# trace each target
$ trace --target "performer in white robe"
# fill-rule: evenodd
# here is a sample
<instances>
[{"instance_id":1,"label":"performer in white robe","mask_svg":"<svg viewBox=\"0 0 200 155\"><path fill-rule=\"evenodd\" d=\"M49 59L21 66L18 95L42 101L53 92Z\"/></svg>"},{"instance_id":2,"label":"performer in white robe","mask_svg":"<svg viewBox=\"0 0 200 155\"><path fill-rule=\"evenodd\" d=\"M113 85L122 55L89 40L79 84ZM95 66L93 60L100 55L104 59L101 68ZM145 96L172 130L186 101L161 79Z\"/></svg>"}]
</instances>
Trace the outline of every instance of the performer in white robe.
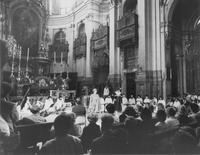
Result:
<instances>
[{"instance_id":1,"label":"performer in white robe","mask_svg":"<svg viewBox=\"0 0 200 155\"><path fill-rule=\"evenodd\" d=\"M89 108L88 110L90 114L91 113L95 112L95 113L100 111L100 106L101 108L100 102L100 98L98 94L97 93L97 89L95 89L97 88L93 89L93 93L90 97Z\"/></svg>"}]
</instances>

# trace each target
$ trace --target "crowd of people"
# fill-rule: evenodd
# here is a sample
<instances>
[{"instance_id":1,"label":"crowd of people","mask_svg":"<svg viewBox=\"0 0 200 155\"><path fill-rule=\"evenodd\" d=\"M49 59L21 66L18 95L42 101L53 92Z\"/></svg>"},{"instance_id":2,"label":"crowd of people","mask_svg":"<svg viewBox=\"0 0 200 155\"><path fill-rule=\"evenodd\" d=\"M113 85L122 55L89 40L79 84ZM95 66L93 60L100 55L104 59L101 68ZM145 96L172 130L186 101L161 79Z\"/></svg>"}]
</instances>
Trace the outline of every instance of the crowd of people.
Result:
<instances>
[{"instance_id":1,"label":"crowd of people","mask_svg":"<svg viewBox=\"0 0 200 155\"><path fill-rule=\"evenodd\" d=\"M107 154L183 154L197 154L200 150L200 96L187 94L183 97L173 98L168 98L165 101L161 96L158 100L155 96L151 99L146 95L143 99L139 94L135 99L132 94L128 100L118 89L115 93L115 96L106 95L101 97L97 94L97 89L93 89L93 92L90 97L87 104L81 98L77 98L70 112L66 110L56 111L55 119L53 121L53 126L51 130L51 140L46 141L41 147L38 152L38 154ZM4 90L1 95L2 97L1 101L2 113L0 119L0 128L1 146L0 153L5 152L5 146L4 142L12 136L16 134L15 126L21 124L32 124L43 123L48 120L44 117L47 113L49 114L56 109L62 109L61 99L49 98L45 101L52 101L47 105L40 105L42 101L25 104L22 109L26 108L30 110L30 115L20 119L17 114L17 106L6 99L9 90L6 84L3 84ZM81 116L88 120L83 124L77 124L76 121L79 116Z\"/></svg>"}]
</instances>

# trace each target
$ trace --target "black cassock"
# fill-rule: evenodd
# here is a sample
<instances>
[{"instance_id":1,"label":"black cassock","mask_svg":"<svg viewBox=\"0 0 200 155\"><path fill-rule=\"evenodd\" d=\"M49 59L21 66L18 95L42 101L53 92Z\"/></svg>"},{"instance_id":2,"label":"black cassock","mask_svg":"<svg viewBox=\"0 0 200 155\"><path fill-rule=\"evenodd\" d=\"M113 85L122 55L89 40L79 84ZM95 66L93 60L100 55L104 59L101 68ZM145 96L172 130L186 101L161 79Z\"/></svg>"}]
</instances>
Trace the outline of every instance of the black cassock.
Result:
<instances>
[{"instance_id":1,"label":"black cassock","mask_svg":"<svg viewBox=\"0 0 200 155\"><path fill-rule=\"evenodd\" d=\"M116 111L121 112L122 110L122 105L121 107L122 101L122 97L120 96L115 96L115 102L114 100L115 109Z\"/></svg>"}]
</instances>

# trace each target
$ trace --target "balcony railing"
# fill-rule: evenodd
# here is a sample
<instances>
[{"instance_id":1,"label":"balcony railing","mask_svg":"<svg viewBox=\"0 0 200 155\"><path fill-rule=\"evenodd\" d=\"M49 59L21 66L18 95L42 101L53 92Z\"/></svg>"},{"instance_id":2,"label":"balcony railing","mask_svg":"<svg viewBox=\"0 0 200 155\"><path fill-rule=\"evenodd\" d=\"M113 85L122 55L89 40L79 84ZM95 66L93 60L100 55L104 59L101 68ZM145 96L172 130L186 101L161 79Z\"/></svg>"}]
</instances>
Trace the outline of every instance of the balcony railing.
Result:
<instances>
[{"instance_id":1,"label":"balcony railing","mask_svg":"<svg viewBox=\"0 0 200 155\"><path fill-rule=\"evenodd\" d=\"M120 42L128 39L132 39L133 42L136 43L138 39L137 40L138 36L138 18L137 14L131 12L127 14L122 17L117 23L117 39L119 44Z\"/></svg>"}]
</instances>

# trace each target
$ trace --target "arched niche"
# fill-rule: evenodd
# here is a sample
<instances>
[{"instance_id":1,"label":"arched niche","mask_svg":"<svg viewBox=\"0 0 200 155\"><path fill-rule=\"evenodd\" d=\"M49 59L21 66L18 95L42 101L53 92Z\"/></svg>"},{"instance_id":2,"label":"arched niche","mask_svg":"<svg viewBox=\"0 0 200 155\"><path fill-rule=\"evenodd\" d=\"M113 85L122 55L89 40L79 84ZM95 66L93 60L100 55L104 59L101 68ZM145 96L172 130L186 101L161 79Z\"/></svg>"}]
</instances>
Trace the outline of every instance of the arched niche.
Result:
<instances>
[{"instance_id":1,"label":"arched niche","mask_svg":"<svg viewBox=\"0 0 200 155\"><path fill-rule=\"evenodd\" d=\"M78 36L80 36L84 34L85 34L85 24L83 23L81 23L78 30Z\"/></svg>"},{"instance_id":2,"label":"arched niche","mask_svg":"<svg viewBox=\"0 0 200 155\"><path fill-rule=\"evenodd\" d=\"M30 1L24 0L13 0L13 1L9 3L8 16L8 26L9 34L14 35L19 45L22 46L22 54L27 51L27 48L31 49L30 50L30 56L36 56L39 49L39 46L44 39L44 35L46 27L47 17L47 13L44 6L41 1L37 0L28 0Z\"/></svg>"},{"instance_id":3,"label":"arched niche","mask_svg":"<svg viewBox=\"0 0 200 155\"><path fill-rule=\"evenodd\" d=\"M137 0L127 0L124 2L123 9L123 15L126 15L128 13L137 11L136 10L137 4Z\"/></svg>"},{"instance_id":4,"label":"arched niche","mask_svg":"<svg viewBox=\"0 0 200 155\"><path fill-rule=\"evenodd\" d=\"M200 17L200 1L196 0L189 0L191 1L183 0L175 0L167 7L172 7L167 9L169 10L167 15L168 23L168 30L170 30L168 33L168 38L170 38L169 45L167 50L166 55L169 59L165 61L171 65L171 91L172 95L177 96L187 92L192 93L200 93L200 62L199 58L200 54L200 43L199 45L200 39L200 30L198 24Z\"/></svg>"}]
</instances>

